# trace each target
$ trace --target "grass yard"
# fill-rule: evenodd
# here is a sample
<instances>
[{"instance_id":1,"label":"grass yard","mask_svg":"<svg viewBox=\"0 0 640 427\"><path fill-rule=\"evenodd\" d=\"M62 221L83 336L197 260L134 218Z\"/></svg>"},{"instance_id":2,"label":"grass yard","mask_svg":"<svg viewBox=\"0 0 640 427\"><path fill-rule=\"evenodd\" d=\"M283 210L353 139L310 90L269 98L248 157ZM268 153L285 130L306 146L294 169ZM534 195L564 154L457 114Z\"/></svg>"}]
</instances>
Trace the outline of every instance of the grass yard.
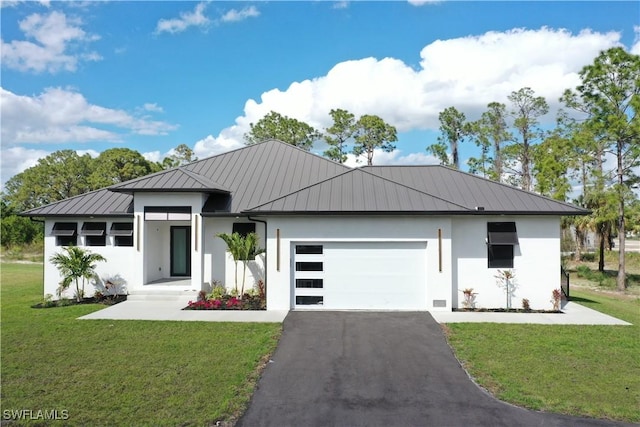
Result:
<instances>
[{"instance_id":1,"label":"grass yard","mask_svg":"<svg viewBox=\"0 0 640 427\"><path fill-rule=\"evenodd\" d=\"M521 325L511 324L450 324L446 326L449 341L457 356L476 381L502 400L536 410L640 423L640 298L626 295L618 296L595 291L571 289L572 300L629 322L634 326Z\"/></svg>"},{"instance_id":2,"label":"grass yard","mask_svg":"<svg viewBox=\"0 0 640 427\"><path fill-rule=\"evenodd\" d=\"M197 426L214 424L219 420L231 420L245 409L258 376L257 368L275 348L281 329L281 324L252 324L228 323L90 320L82 321L75 319L105 306L89 305L36 309L29 308L42 299L42 265L3 263L1 274L1 360L3 421L7 411L30 410L35 419L39 410L48 411L57 410L60 417L67 411L68 420L58 421L59 425L102 425ZM56 424L49 421L23 421L17 424Z\"/></svg>"}]
</instances>

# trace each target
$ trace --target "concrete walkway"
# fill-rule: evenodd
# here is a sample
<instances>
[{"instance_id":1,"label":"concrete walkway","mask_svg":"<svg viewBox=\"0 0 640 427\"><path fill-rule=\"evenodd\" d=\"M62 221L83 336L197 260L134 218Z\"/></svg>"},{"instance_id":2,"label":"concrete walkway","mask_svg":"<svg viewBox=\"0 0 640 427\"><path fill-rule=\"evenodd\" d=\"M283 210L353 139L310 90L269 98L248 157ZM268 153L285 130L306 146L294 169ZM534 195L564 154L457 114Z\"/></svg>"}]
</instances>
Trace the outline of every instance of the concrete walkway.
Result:
<instances>
[{"instance_id":1,"label":"concrete walkway","mask_svg":"<svg viewBox=\"0 0 640 427\"><path fill-rule=\"evenodd\" d=\"M188 305L189 298L176 298L168 300L138 299L130 300L114 305L81 317L79 319L142 320L194 321L217 322L271 322L282 323L289 311L220 311L198 310L181 310ZM575 303L569 302L563 309L563 314L553 314L533 313L529 314L517 313L469 312L430 312L434 319L440 323L472 322L493 323L557 324L576 325L631 325L626 322Z\"/></svg>"},{"instance_id":2,"label":"concrete walkway","mask_svg":"<svg viewBox=\"0 0 640 427\"><path fill-rule=\"evenodd\" d=\"M562 314L554 313L527 313L475 312L465 312L461 311L453 312L431 312L431 314L438 323L508 323L531 324L579 325L632 325L624 321L589 308L574 302L567 302L562 310Z\"/></svg>"}]
</instances>

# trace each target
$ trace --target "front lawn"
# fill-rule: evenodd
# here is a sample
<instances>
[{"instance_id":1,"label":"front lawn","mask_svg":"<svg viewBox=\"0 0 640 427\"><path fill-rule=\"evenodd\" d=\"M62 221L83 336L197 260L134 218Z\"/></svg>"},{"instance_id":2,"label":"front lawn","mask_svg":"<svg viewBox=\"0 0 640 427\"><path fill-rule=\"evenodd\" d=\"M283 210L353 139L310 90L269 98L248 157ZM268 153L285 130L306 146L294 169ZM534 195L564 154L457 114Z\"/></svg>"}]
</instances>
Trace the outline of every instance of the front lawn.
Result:
<instances>
[{"instance_id":1,"label":"front lawn","mask_svg":"<svg viewBox=\"0 0 640 427\"><path fill-rule=\"evenodd\" d=\"M448 339L457 356L476 381L500 399L527 408L544 411L640 423L640 298L605 294L591 291L571 289L571 297L576 302L630 322L633 326L526 325L514 324L446 324Z\"/></svg>"},{"instance_id":2,"label":"front lawn","mask_svg":"<svg viewBox=\"0 0 640 427\"><path fill-rule=\"evenodd\" d=\"M36 418L56 410L59 418L68 415L68 420L58 421L59 425L152 425L189 426L214 424L219 420L228 420L241 413L251 396L257 376L257 367L275 348L281 329L281 324L87 320L75 320L81 316L105 307L96 304L40 309L29 308L42 299L42 265L2 263L1 268L1 296L2 300L1 359L3 421L10 411L30 410L26 418ZM43 424L41 417L36 423Z\"/></svg>"}]
</instances>

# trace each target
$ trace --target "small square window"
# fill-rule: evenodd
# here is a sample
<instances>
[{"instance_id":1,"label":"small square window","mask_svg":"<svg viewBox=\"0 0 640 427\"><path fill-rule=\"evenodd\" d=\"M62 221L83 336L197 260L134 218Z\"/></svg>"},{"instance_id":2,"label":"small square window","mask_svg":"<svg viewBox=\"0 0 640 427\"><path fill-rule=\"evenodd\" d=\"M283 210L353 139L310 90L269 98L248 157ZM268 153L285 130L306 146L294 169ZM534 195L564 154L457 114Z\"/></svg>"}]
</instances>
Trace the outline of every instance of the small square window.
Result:
<instances>
[{"instance_id":1,"label":"small square window","mask_svg":"<svg viewBox=\"0 0 640 427\"><path fill-rule=\"evenodd\" d=\"M514 262L514 245L488 245L488 268L513 268Z\"/></svg>"},{"instance_id":2,"label":"small square window","mask_svg":"<svg viewBox=\"0 0 640 427\"><path fill-rule=\"evenodd\" d=\"M133 246L133 223L113 223L110 230L110 234L114 237L114 246Z\"/></svg>"},{"instance_id":3,"label":"small square window","mask_svg":"<svg viewBox=\"0 0 640 427\"><path fill-rule=\"evenodd\" d=\"M56 222L53 227L52 231L52 235L56 237L56 246L73 246L77 245L77 224L74 222Z\"/></svg>"},{"instance_id":4,"label":"small square window","mask_svg":"<svg viewBox=\"0 0 640 427\"><path fill-rule=\"evenodd\" d=\"M246 237L247 234L251 233L255 233L256 229L256 224L252 222L250 223L233 223L232 229L232 233L239 233L242 237Z\"/></svg>"},{"instance_id":5,"label":"small square window","mask_svg":"<svg viewBox=\"0 0 640 427\"><path fill-rule=\"evenodd\" d=\"M85 222L82 227L81 231L81 235L85 236L85 246L106 246L106 222Z\"/></svg>"}]
</instances>

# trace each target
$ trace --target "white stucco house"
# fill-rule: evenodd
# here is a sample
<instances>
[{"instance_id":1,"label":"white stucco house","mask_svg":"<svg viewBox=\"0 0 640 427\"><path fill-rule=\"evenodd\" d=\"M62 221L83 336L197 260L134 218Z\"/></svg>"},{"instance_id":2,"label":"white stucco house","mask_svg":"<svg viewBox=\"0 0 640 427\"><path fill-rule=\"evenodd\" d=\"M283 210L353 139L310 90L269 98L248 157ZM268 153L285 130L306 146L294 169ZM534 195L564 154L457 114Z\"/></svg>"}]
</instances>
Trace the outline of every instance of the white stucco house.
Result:
<instances>
[{"instance_id":1,"label":"white stucco house","mask_svg":"<svg viewBox=\"0 0 640 427\"><path fill-rule=\"evenodd\" d=\"M231 287L234 282L233 263L218 233L256 231L267 252L254 263L248 285L261 278L267 286L267 310L311 309L448 310L462 306L462 289L473 287L478 307L505 307L505 293L495 282L498 269L514 269L517 287L513 296L513 307L520 307L523 297L529 300L532 309L550 309L552 291L560 287L560 216L587 214L587 210L443 166L375 166L352 169L279 141L271 140L27 211L23 215L45 218L44 293L54 295L61 279L58 272L47 260L65 245L78 245L105 256L108 262L97 264L100 278L119 277L131 295L182 293L194 295L217 280Z\"/></svg>"}]
</instances>

